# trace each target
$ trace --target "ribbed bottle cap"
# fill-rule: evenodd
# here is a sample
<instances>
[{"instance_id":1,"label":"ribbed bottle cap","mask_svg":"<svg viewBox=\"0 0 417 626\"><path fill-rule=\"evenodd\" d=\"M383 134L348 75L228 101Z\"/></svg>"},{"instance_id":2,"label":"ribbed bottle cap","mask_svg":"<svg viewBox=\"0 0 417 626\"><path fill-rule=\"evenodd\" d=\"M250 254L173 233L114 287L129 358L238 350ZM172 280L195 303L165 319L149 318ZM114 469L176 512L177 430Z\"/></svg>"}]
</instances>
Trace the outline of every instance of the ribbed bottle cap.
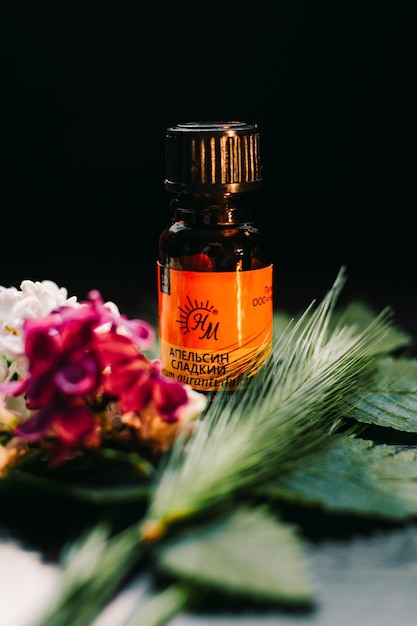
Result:
<instances>
[{"instance_id":1,"label":"ribbed bottle cap","mask_svg":"<svg viewBox=\"0 0 417 626\"><path fill-rule=\"evenodd\" d=\"M260 187L262 181L261 176L260 147L259 133L256 125L235 121L228 122L198 122L182 123L167 129L166 140L166 174L165 185L166 189L174 192L185 191L193 193L235 193L251 191Z\"/></svg>"}]
</instances>

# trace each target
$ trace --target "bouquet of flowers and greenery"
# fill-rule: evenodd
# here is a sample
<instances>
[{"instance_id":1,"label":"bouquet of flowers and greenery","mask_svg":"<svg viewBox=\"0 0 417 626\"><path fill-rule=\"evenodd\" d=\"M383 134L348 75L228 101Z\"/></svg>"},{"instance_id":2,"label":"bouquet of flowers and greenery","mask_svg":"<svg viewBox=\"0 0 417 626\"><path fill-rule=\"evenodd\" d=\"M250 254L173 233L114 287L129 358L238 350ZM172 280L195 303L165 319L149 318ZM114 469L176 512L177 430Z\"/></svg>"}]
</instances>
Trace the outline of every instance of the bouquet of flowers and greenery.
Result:
<instances>
[{"instance_id":1,"label":"bouquet of flowers and greenery","mask_svg":"<svg viewBox=\"0 0 417 626\"><path fill-rule=\"evenodd\" d=\"M149 359L144 352L152 346L155 338L153 328L145 321L128 319L121 314L114 303L103 303L100 293L91 291L86 302L79 303L74 297L67 299L67 292L50 281L39 283L24 280L20 290L1 288L0 297L1 333L0 337L1 377L1 420L5 427L0 468L4 470L37 450L44 454L50 467L61 465L82 451L105 446L106 440L136 449L147 448L156 454L169 447L180 429L185 430L185 423L196 418L205 405L204 397L188 387L163 376L158 361Z\"/></svg>"},{"instance_id":2,"label":"bouquet of flowers and greenery","mask_svg":"<svg viewBox=\"0 0 417 626\"><path fill-rule=\"evenodd\" d=\"M150 323L125 317L114 302L105 303L95 290L82 303L51 281L23 281L19 289L0 287L0 494L4 498L38 494L65 497L79 504L92 501L97 507L130 505L130 521L112 522L103 515L76 540L72 540L62 549L57 589L34 626L88 626L134 575L146 571L151 582L147 593L128 620L115 626L161 626L187 607L195 609L211 595L225 600L304 609L315 604L303 557L304 531L284 516L285 505L319 509L331 515L340 514L405 522L417 516L417 456L413 446L396 445L406 434L412 444L417 430L417 363L407 350L414 339L395 325L389 308L377 314L357 301L340 310L335 306L346 277L343 268L323 301L294 318L276 311L273 352L267 362L251 376L241 391L207 397L162 374L162 365L153 355L156 334Z\"/></svg>"}]
</instances>

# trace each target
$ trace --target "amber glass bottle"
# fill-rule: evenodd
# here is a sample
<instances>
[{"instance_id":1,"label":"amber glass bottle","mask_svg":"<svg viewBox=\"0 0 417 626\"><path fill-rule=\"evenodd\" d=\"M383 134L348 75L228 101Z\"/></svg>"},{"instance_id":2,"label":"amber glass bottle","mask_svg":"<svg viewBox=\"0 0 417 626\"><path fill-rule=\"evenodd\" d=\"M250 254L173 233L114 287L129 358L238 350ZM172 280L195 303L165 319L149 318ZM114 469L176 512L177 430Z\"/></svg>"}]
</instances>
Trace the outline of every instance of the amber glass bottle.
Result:
<instances>
[{"instance_id":1,"label":"amber glass bottle","mask_svg":"<svg viewBox=\"0 0 417 626\"><path fill-rule=\"evenodd\" d=\"M165 374L190 385L200 392L232 391L240 388L247 376L258 369L271 349L273 312L273 269L267 240L255 224L252 215L256 208L255 196L261 185L261 168L258 130L256 125L234 122L184 123L168 129L166 137L166 190L171 193L172 222L160 235L158 266L158 300L160 355Z\"/></svg>"}]
</instances>

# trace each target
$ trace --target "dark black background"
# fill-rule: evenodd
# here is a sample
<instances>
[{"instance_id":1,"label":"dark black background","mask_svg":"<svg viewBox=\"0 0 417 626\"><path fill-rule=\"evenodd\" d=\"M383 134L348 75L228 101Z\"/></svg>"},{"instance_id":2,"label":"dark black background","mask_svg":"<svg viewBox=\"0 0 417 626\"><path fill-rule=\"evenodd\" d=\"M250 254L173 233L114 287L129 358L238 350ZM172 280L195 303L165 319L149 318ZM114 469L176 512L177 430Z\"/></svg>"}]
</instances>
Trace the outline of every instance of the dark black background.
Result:
<instances>
[{"instance_id":1,"label":"dark black background","mask_svg":"<svg viewBox=\"0 0 417 626\"><path fill-rule=\"evenodd\" d=\"M274 250L276 304L289 309L306 305L330 287L341 265L348 266L347 297L365 296L378 307L392 304L400 319L413 326L417 314L415 242L416 180L416 60L417 4L414 0L391 2L347 2L322 1L214 3L204 4L77 1L35 0L0 0L1 110L0 171L1 285L18 285L23 278L54 280L82 298L90 287L100 288L105 298L117 300L122 308L143 313L156 296L155 263L158 234L170 219L169 198L163 187L165 129L176 122L227 119L258 123L261 134L264 187L258 202L258 220L268 233Z\"/></svg>"}]
</instances>

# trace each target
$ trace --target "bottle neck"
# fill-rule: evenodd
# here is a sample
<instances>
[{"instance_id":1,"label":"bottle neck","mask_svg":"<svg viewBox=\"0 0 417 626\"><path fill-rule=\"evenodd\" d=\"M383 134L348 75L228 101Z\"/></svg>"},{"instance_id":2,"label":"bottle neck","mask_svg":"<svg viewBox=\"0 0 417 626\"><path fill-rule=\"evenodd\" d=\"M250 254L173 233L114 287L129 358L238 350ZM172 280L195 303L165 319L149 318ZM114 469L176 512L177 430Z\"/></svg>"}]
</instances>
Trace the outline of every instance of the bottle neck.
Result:
<instances>
[{"instance_id":1,"label":"bottle neck","mask_svg":"<svg viewBox=\"0 0 417 626\"><path fill-rule=\"evenodd\" d=\"M170 205L174 212L174 220L177 221L190 224L237 224L248 221L253 221L252 212L256 205L253 197L254 193L238 194L223 194L219 195L215 194L211 195L192 194L181 192L176 197L171 200Z\"/></svg>"}]
</instances>

